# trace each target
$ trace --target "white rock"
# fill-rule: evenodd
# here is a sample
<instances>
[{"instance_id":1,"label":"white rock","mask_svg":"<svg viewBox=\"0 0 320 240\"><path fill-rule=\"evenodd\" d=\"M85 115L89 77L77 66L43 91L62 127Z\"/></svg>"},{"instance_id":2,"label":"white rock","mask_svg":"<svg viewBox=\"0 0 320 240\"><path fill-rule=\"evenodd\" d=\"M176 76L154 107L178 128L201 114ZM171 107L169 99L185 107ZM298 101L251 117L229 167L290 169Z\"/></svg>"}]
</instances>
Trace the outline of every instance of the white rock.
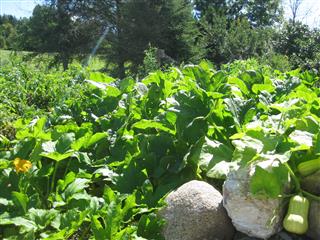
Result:
<instances>
[{"instance_id":1,"label":"white rock","mask_svg":"<svg viewBox=\"0 0 320 240\"><path fill-rule=\"evenodd\" d=\"M252 176L254 172L254 167L246 167L248 168L243 168L229 174L223 186L223 204L227 211L229 216L232 220L233 224L237 230L250 236L265 239L270 237L281 230L284 211L284 205L281 199L273 199L269 198L259 199L252 195L249 190L249 182L250 176ZM272 163L271 160L263 163L259 166L267 167L265 166Z\"/></svg>"},{"instance_id":2,"label":"white rock","mask_svg":"<svg viewBox=\"0 0 320 240\"><path fill-rule=\"evenodd\" d=\"M198 181L190 181L169 194L166 198L167 206L161 210L159 214L167 221L163 231L163 234L166 240L231 240L234 234L234 229L228 216L222 204L222 194L206 182Z\"/></svg>"}]
</instances>

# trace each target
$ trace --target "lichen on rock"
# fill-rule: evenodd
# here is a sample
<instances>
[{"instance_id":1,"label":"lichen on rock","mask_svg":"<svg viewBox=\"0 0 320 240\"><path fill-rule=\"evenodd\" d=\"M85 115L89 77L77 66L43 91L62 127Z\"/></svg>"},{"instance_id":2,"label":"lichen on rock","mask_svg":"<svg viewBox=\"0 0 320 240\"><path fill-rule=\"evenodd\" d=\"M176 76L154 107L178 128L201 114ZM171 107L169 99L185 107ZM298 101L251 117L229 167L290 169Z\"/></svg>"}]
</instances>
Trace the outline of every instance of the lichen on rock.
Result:
<instances>
[{"instance_id":1,"label":"lichen on rock","mask_svg":"<svg viewBox=\"0 0 320 240\"><path fill-rule=\"evenodd\" d=\"M223 186L223 204L227 211L229 216L232 220L233 225L237 230L246 234L249 236L258 238L267 239L282 229L282 220L284 213L285 204L283 203L283 199L279 198L258 198L249 192L250 177L254 174L255 165L250 165L230 173L227 178ZM266 166L273 163L270 161L266 161L259 164Z\"/></svg>"},{"instance_id":2,"label":"lichen on rock","mask_svg":"<svg viewBox=\"0 0 320 240\"><path fill-rule=\"evenodd\" d=\"M184 184L176 190L170 193L165 200L168 205L159 212L160 216L166 220L166 224L163 230L163 234L166 240L231 240L234 234L234 228L223 206L221 193L208 183L194 180Z\"/></svg>"}]
</instances>

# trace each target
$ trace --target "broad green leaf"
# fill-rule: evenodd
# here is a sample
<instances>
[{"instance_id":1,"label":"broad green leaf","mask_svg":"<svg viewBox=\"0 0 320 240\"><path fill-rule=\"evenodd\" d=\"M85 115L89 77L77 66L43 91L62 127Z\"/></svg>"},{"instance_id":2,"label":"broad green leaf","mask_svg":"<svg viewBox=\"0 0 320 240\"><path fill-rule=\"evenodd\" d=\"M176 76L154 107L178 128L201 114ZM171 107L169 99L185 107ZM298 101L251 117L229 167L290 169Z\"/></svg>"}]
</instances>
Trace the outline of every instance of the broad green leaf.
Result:
<instances>
[{"instance_id":1,"label":"broad green leaf","mask_svg":"<svg viewBox=\"0 0 320 240\"><path fill-rule=\"evenodd\" d=\"M162 123L153 121L151 120L146 120L144 119L132 125L132 128L142 129L143 130L151 128L157 129L173 134L175 133L175 131L163 125Z\"/></svg>"},{"instance_id":2,"label":"broad green leaf","mask_svg":"<svg viewBox=\"0 0 320 240\"><path fill-rule=\"evenodd\" d=\"M27 207L29 200L28 196L26 194L19 192L13 191L12 194L13 201L15 204L16 205L22 208L24 213L28 212L27 211Z\"/></svg>"},{"instance_id":3,"label":"broad green leaf","mask_svg":"<svg viewBox=\"0 0 320 240\"><path fill-rule=\"evenodd\" d=\"M31 121L28 125L21 119L17 121L16 122L14 126L18 129L16 136L17 139L23 139L29 137L33 138L37 138L45 140L50 140L51 136L50 132L46 132L45 129L45 125L47 121L48 120L45 117L41 118L36 118Z\"/></svg>"},{"instance_id":4,"label":"broad green leaf","mask_svg":"<svg viewBox=\"0 0 320 240\"><path fill-rule=\"evenodd\" d=\"M320 131L316 136L314 140L314 145L313 143L314 149L315 154L320 155Z\"/></svg>"},{"instance_id":5,"label":"broad green leaf","mask_svg":"<svg viewBox=\"0 0 320 240\"><path fill-rule=\"evenodd\" d=\"M9 167L11 163L11 161L4 159L0 159L0 169L5 169Z\"/></svg>"},{"instance_id":6,"label":"broad green leaf","mask_svg":"<svg viewBox=\"0 0 320 240\"><path fill-rule=\"evenodd\" d=\"M71 146L71 145L75 140L75 134L73 133L65 133L60 136L60 137L57 141L55 147L56 151L59 153L63 154L70 150Z\"/></svg>"},{"instance_id":7,"label":"broad green leaf","mask_svg":"<svg viewBox=\"0 0 320 240\"><path fill-rule=\"evenodd\" d=\"M20 158L28 160L29 158L29 156L32 152L36 144L36 140L34 139L26 139L19 141L14 147L13 152L15 156Z\"/></svg>"},{"instance_id":8,"label":"broad green leaf","mask_svg":"<svg viewBox=\"0 0 320 240\"><path fill-rule=\"evenodd\" d=\"M62 194L63 198L67 201L68 199L72 197L73 194L84 191L87 186L88 188L88 184L90 181L89 179L77 178L74 181L68 185L65 190Z\"/></svg>"},{"instance_id":9,"label":"broad green leaf","mask_svg":"<svg viewBox=\"0 0 320 240\"><path fill-rule=\"evenodd\" d=\"M241 91L243 93L246 95L250 94L249 93L249 91L246 85L243 81L238 78L234 77L230 77L228 80L229 83L232 84L236 85Z\"/></svg>"},{"instance_id":10,"label":"broad green leaf","mask_svg":"<svg viewBox=\"0 0 320 240\"><path fill-rule=\"evenodd\" d=\"M252 92L256 94L260 93L258 92L266 91L270 93L274 92L275 90L275 88L270 84L254 84L252 87Z\"/></svg>"},{"instance_id":11,"label":"broad green leaf","mask_svg":"<svg viewBox=\"0 0 320 240\"><path fill-rule=\"evenodd\" d=\"M76 208L81 211L84 210L90 210L91 215L92 214L97 212L101 207L104 203L104 201L102 198L94 197L93 196L86 193L76 193L74 194L73 194L72 198L69 202L69 206L71 206L74 208Z\"/></svg>"},{"instance_id":12,"label":"broad green leaf","mask_svg":"<svg viewBox=\"0 0 320 240\"><path fill-rule=\"evenodd\" d=\"M209 169L208 170L206 174L207 177L217 179L226 179L226 178L229 173L229 172L238 170L239 168L240 167L238 162L231 162L221 161L217 163L211 168Z\"/></svg>"},{"instance_id":13,"label":"broad green leaf","mask_svg":"<svg viewBox=\"0 0 320 240\"><path fill-rule=\"evenodd\" d=\"M54 220L55 222L51 224L51 225L60 230L66 229L66 236L64 237L69 237L79 229L79 228L83 223L88 214L88 211L82 211L80 212L75 209L69 209L68 211L62 214L58 215L58 217Z\"/></svg>"},{"instance_id":14,"label":"broad green leaf","mask_svg":"<svg viewBox=\"0 0 320 240\"><path fill-rule=\"evenodd\" d=\"M133 209L137 205L136 202L136 198L134 194L130 194L132 195L127 196L124 201L125 201L121 211L122 216L125 217L129 211Z\"/></svg>"},{"instance_id":15,"label":"broad green leaf","mask_svg":"<svg viewBox=\"0 0 320 240\"><path fill-rule=\"evenodd\" d=\"M318 121L312 116L305 116L307 117L297 119L296 124L296 128L297 130L306 131L310 133L315 134L319 132L320 125L320 121Z\"/></svg>"},{"instance_id":16,"label":"broad green leaf","mask_svg":"<svg viewBox=\"0 0 320 240\"><path fill-rule=\"evenodd\" d=\"M100 221L99 220L100 216L98 215L96 215L91 217L91 225L92 231L94 235L95 239L110 239L108 238L108 234L107 232L103 227Z\"/></svg>"},{"instance_id":17,"label":"broad green leaf","mask_svg":"<svg viewBox=\"0 0 320 240\"><path fill-rule=\"evenodd\" d=\"M301 100L299 99L290 99L289 101L285 101L280 103L275 103L270 106L272 108L276 109L280 112L286 112L293 109L299 109L298 104L299 104Z\"/></svg>"},{"instance_id":18,"label":"broad green leaf","mask_svg":"<svg viewBox=\"0 0 320 240\"><path fill-rule=\"evenodd\" d=\"M253 194L261 196L264 196L272 198L277 198L281 193L282 195L281 187L281 183L278 178L275 174L264 169L258 166L256 166L254 175L251 177L250 182L250 190Z\"/></svg>"},{"instance_id":19,"label":"broad green leaf","mask_svg":"<svg viewBox=\"0 0 320 240\"><path fill-rule=\"evenodd\" d=\"M43 150L42 147L41 141L38 141L30 154L30 156L29 157L32 162L35 162L41 160L41 155L40 155Z\"/></svg>"},{"instance_id":20,"label":"broad green leaf","mask_svg":"<svg viewBox=\"0 0 320 240\"><path fill-rule=\"evenodd\" d=\"M78 151L87 144L88 141L89 143L90 137L91 139L92 133L90 132L81 137L77 139L71 144L71 148L76 151Z\"/></svg>"},{"instance_id":21,"label":"broad green leaf","mask_svg":"<svg viewBox=\"0 0 320 240\"><path fill-rule=\"evenodd\" d=\"M134 89L135 81L134 79L130 78L125 78L121 80L119 84L119 85L121 92L130 92Z\"/></svg>"},{"instance_id":22,"label":"broad green leaf","mask_svg":"<svg viewBox=\"0 0 320 240\"><path fill-rule=\"evenodd\" d=\"M43 240L65 240L65 236L66 236L67 229L64 229L55 233L51 234L51 231L50 233L42 232L40 235Z\"/></svg>"},{"instance_id":23,"label":"broad green leaf","mask_svg":"<svg viewBox=\"0 0 320 240\"><path fill-rule=\"evenodd\" d=\"M12 201L9 200L4 198L0 198L0 205L2 205L7 206L12 205Z\"/></svg>"},{"instance_id":24,"label":"broad green leaf","mask_svg":"<svg viewBox=\"0 0 320 240\"><path fill-rule=\"evenodd\" d=\"M32 120L29 125L32 129L33 131L33 135L36 139L38 137L43 139L45 140L49 140L50 138L50 134L44 132L45 125L47 121L47 119L43 117L44 118L37 119Z\"/></svg>"},{"instance_id":25,"label":"broad green leaf","mask_svg":"<svg viewBox=\"0 0 320 240\"><path fill-rule=\"evenodd\" d=\"M28 218L34 222L37 226L38 229L43 229L49 225L53 219L57 217L58 213L58 210L52 209L48 210L42 209L36 209L32 208L28 210Z\"/></svg>"},{"instance_id":26,"label":"broad green leaf","mask_svg":"<svg viewBox=\"0 0 320 240\"><path fill-rule=\"evenodd\" d=\"M137 234L147 239L164 240L164 238L161 233L162 226L165 224L165 221L160 219L156 214L152 213L147 215L142 215L139 221L138 225Z\"/></svg>"},{"instance_id":27,"label":"broad green leaf","mask_svg":"<svg viewBox=\"0 0 320 240\"><path fill-rule=\"evenodd\" d=\"M27 219L23 217L16 217L12 218L0 218L0 226L3 225L14 225L20 227L21 227L20 233L25 233L33 231L37 229L37 227L35 223L34 222Z\"/></svg>"},{"instance_id":28,"label":"broad green leaf","mask_svg":"<svg viewBox=\"0 0 320 240\"><path fill-rule=\"evenodd\" d=\"M55 161L61 161L70 157L74 154L74 151L71 151L67 152L63 154L61 154L57 152L50 152L48 153L44 152L40 154L41 156L51 159Z\"/></svg>"},{"instance_id":29,"label":"broad green leaf","mask_svg":"<svg viewBox=\"0 0 320 240\"><path fill-rule=\"evenodd\" d=\"M75 152L73 156L74 157L76 157L80 163L83 163L89 166L92 165L92 161L89 156L88 153L84 152Z\"/></svg>"},{"instance_id":30,"label":"broad green leaf","mask_svg":"<svg viewBox=\"0 0 320 240\"><path fill-rule=\"evenodd\" d=\"M60 191L64 191L66 187L76 179L76 174L73 172L69 172L65 177L64 179L60 179L58 182L57 190L58 189Z\"/></svg>"},{"instance_id":31,"label":"broad green leaf","mask_svg":"<svg viewBox=\"0 0 320 240\"><path fill-rule=\"evenodd\" d=\"M261 83L263 80L263 76L258 72L254 70L246 70L246 71L240 74L239 78L243 80L246 83L251 85L252 84L257 83Z\"/></svg>"},{"instance_id":32,"label":"broad green leaf","mask_svg":"<svg viewBox=\"0 0 320 240\"><path fill-rule=\"evenodd\" d=\"M48 153L55 152L56 150L56 141L46 141L48 142L44 142L42 145L42 149L43 151Z\"/></svg>"},{"instance_id":33,"label":"broad green leaf","mask_svg":"<svg viewBox=\"0 0 320 240\"><path fill-rule=\"evenodd\" d=\"M101 133L97 133L91 136L89 140L85 145L86 149L87 148L95 144L101 140L106 138L109 135L105 132L99 132Z\"/></svg>"},{"instance_id":34,"label":"broad green leaf","mask_svg":"<svg viewBox=\"0 0 320 240\"><path fill-rule=\"evenodd\" d=\"M313 143L312 144L313 138L313 134L310 133L305 131L295 130L289 135L290 139L300 145L302 145L306 146L311 147Z\"/></svg>"},{"instance_id":35,"label":"broad green leaf","mask_svg":"<svg viewBox=\"0 0 320 240\"><path fill-rule=\"evenodd\" d=\"M109 180L109 181L118 176L118 174L111 170L110 169L108 166L103 166L105 167L98 168L95 172L94 170L93 174L101 174L103 176L104 180Z\"/></svg>"},{"instance_id":36,"label":"broad green leaf","mask_svg":"<svg viewBox=\"0 0 320 240\"><path fill-rule=\"evenodd\" d=\"M276 149L278 145L283 139L281 135L278 135L271 132L272 133L267 132L266 133L264 129L257 127L259 128L249 128L246 133L247 136L251 137L260 141L263 145L263 149L260 151L265 153L268 152L274 152Z\"/></svg>"},{"instance_id":37,"label":"broad green leaf","mask_svg":"<svg viewBox=\"0 0 320 240\"><path fill-rule=\"evenodd\" d=\"M213 167L220 162L224 161L225 162L230 162L232 159L232 149L228 146L219 142L219 141L210 140L209 138L205 137L203 141L202 140L203 144L199 146L195 149L194 153L198 154L192 157L198 157L198 162L200 167L206 171L208 171Z\"/></svg>"},{"instance_id":38,"label":"broad green leaf","mask_svg":"<svg viewBox=\"0 0 320 240\"><path fill-rule=\"evenodd\" d=\"M121 206L114 201L112 201L108 206L106 209L106 214L104 218L104 219L106 225L105 230L106 228L107 235L109 239L112 239L112 236L116 234L120 228L123 217L121 213Z\"/></svg>"},{"instance_id":39,"label":"broad green leaf","mask_svg":"<svg viewBox=\"0 0 320 240\"><path fill-rule=\"evenodd\" d=\"M281 164L289 161L291 156L291 151L289 151L279 154L274 153L266 154L259 154L259 157L255 160L260 161L271 161L278 166L280 162Z\"/></svg>"},{"instance_id":40,"label":"broad green leaf","mask_svg":"<svg viewBox=\"0 0 320 240\"><path fill-rule=\"evenodd\" d=\"M110 83L115 81L115 79L111 77L106 75L106 74L99 72L91 72L90 75L90 80L97 82L106 83Z\"/></svg>"},{"instance_id":41,"label":"broad green leaf","mask_svg":"<svg viewBox=\"0 0 320 240\"><path fill-rule=\"evenodd\" d=\"M233 146L234 144L235 150L233 153L233 160L238 161L244 163L244 164L249 162L255 157L257 153L259 153L263 150L264 146L263 144L260 140L247 136L245 136L240 139L233 140L232 142Z\"/></svg>"},{"instance_id":42,"label":"broad green leaf","mask_svg":"<svg viewBox=\"0 0 320 240\"><path fill-rule=\"evenodd\" d=\"M148 92L148 88L144 83L140 82L138 82L135 87L136 90L140 96L143 96L147 94Z\"/></svg>"},{"instance_id":43,"label":"broad green leaf","mask_svg":"<svg viewBox=\"0 0 320 240\"><path fill-rule=\"evenodd\" d=\"M117 96L121 95L121 91L117 88L112 86L107 86L106 89L107 95L111 97L119 97Z\"/></svg>"},{"instance_id":44,"label":"broad green leaf","mask_svg":"<svg viewBox=\"0 0 320 240\"><path fill-rule=\"evenodd\" d=\"M255 112L254 103L252 99L245 100L238 98L225 98L224 101L226 105L228 110L231 112L235 122L236 127L240 130L242 125L243 124L248 122L252 120L252 119L255 115Z\"/></svg>"},{"instance_id":45,"label":"broad green leaf","mask_svg":"<svg viewBox=\"0 0 320 240\"><path fill-rule=\"evenodd\" d=\"M98 82L90 80L84 80L87 82L92 86L93 86L99 89L105 90L107 86L107 84L102 82Z\"/></svg>"}]
</instances>

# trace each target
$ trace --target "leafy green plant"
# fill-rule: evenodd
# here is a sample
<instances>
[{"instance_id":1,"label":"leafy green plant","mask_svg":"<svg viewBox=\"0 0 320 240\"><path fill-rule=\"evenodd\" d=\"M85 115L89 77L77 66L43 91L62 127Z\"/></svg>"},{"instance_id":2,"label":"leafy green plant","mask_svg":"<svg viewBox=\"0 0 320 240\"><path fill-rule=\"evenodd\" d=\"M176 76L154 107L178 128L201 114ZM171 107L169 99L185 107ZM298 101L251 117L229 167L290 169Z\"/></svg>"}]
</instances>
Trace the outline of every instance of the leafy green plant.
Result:
<instances>
[{"instance_id":1,"label":"leafy green plant","mask_svg":"<svg viewBox=\"0 0 320 240\"><path fill-rule=\"evenodd\" d=\"M208 62L204 61L197 65L189 65L151 73L139 82L129 78L117 80L102 73L90 72L77 67L66 73L53 72L45 75L54 90L47 95L55 97L44 106L50 108L50 112L42 111L41 103L27 115L17 112L13 119L20 117L13 125L15 135L12 139L4 135L0 137L0 191L0 238L7 239L58 239L76 238L81 239L162 239L161 232L163 221L157 217L157 210L163 206L163 198L172 190L191 179L200 179L221 184L230 171L235 171L248 164L256 164L267 160L272 162L270 168L258 167L250 180L250 191L258 197L285 197L282 192L290 185L288 195L302 194L311 199L319 199L300 186L301 176L298 170L299 164L318 158L320 151L319 144L320 138L319 127L320 123L318 77L312 72L302 72L298 70L283 73L268 66L260 65L254 59L246 61L236 61L217 70ZM30 84L16 69L5 69L0 79L11 77L11 71L23 80L15 82L21 85L17 93L24 97L24 89L28 91L35 86L32 82L40 72L27 68L24 73L31 76ZM19 98L12 98L3 107L8 108ZM15 91L13 86L7 86L8 91Z\"/></svg>"}]
</instances>

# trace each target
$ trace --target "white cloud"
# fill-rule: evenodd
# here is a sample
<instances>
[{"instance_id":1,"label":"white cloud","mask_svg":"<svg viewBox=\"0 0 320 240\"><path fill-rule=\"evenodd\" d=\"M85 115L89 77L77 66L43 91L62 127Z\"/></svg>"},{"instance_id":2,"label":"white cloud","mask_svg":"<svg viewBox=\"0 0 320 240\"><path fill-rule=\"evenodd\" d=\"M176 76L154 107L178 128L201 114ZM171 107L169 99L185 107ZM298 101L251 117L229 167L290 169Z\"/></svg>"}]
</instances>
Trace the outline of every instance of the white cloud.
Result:
<instances>
[{"instance_id":1,"label":"white cloud","mask_svg":"<svg viewBox=\"0 0 320 240\"><path fill-rule=\"evenodd\" d=\"M297 19L308 25L312 27L320 27L320 0L302 0L302 3L298 11L298 14ZM288 19L292 17L291 11L289 5L289 0L284 0L283 2L285 13L285 18Z\"/></svg>"}]
</instances>

